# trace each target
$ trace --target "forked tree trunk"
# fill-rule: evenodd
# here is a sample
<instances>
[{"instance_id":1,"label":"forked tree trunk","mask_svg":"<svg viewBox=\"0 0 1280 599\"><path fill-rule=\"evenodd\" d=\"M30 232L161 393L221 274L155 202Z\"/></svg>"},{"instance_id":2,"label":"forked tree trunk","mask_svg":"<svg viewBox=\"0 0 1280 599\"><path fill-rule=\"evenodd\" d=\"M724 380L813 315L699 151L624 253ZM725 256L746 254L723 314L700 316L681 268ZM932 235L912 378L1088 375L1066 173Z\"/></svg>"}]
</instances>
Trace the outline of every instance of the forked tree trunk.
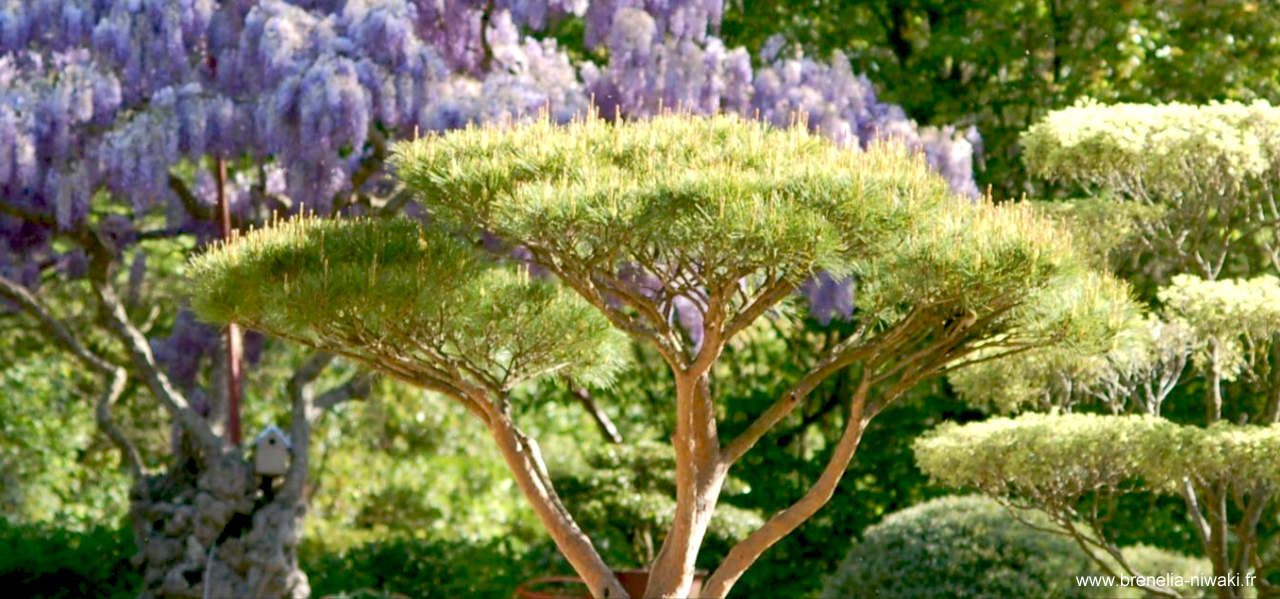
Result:
<instances>
[{"instance_id":1,"label":"forked tree trunk","mask_svg":"<svg viewBox=\"0 0 1280 599\"><path fill-rule=\"evenodd\" d=\"M299 567L297 553L306 506L286 494L267 502L249 463L233 454L203 458L184 450L176 456L175 465L164 473L146 476L136 482L130 496L130 515L138 551L133 560L143 569L143 584L139 598L194 599L238 597L273 598L303 598L311 595L307 577Z\"/></svg>"},{"instance_id":2,"label":"forked tree trunk","mask_svg":"<svg viewBox=\"0 0 1280 599\"><path fill-rule=\"evenodd\" d=\"M677 504L673 523L652 566L645 597L688 597L695 573L695 562L717 503L727 472L727 465L721 461L720 444L715 422L715 412L710 393L708 376L677 372L676 381L678 422L673 440L677 459Z\"/></svg>"}]
</instances>

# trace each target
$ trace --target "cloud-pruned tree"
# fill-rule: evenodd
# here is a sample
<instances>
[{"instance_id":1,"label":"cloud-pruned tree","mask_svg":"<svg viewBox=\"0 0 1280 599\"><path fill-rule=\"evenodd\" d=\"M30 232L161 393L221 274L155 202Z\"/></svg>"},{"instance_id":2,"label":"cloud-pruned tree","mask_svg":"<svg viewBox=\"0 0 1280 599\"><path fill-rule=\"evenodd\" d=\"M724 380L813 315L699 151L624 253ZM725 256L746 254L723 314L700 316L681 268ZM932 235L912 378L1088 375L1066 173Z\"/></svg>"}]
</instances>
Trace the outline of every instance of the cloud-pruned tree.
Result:
<instances>
[{"instance_id":1,"label":"cloud-pruned tree","mask_svg":"<svg viewBox=\"0 0 1280 599\"><path fill-rule=\"evenodd\" d=\"M1153 309L1120 335L1110 351L1083 360L1051 350L1034 351L957 374L952 380L965 395L1013 406L1026 402L1066 411L1101 404L1113 415L1058 414L940 429L916 445L920 467L947 485L975 487L1007 502L1044 509L1100 563L1119 554L1105 524L1123 495L1136 492L1173 493L1183 497L1191 527L1217 576L1237 582L1216 588L1219 597L1240 597L1250 585L1263 597L1279 593L1280 543L1265 524L1275 514L1275 473L1280 466L1275 436L1280 413L1280 268L1275 166L1280 160L1280 111L1264 103L1197 106L1100 105L1086 101L1047 117L1024 135L1029 171L1097 193L1082 211L1054 210L1060 217L1086 227L1110 211L1122 238L1112 242L1112 264L1147 292ZM1135 572L1122 561L1105 566L1128 576ZM1174 589L1151 586L1149 591L1173 597ZM1012 453L1004 458L995 457L997 447Z\"/></svg>"}]
</instances>

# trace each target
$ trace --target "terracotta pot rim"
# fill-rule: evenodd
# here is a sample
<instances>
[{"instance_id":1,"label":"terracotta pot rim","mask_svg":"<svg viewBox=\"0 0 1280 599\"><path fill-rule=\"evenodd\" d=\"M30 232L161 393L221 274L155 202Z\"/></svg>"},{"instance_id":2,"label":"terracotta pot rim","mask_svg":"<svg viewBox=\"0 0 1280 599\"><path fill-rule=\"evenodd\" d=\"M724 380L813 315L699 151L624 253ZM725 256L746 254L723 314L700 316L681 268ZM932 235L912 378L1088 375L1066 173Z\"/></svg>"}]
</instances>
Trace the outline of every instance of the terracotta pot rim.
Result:
<instances>
[{"instance_id":1,"label":"terracotta pot rim","mask_svg":"<svg viewBox=\"0 0 1280 599\"><path fill-rule=\"evenodd\" d=\"M561 599L567 596L543 593L533 590L527 587L546 583L579 584L586 585L581 578L574 576L545 576L527 580L518 585L516 591L516 597L523 597L527 599ZM646 568L620 568L611 570L620 581L628 575L649 577L650 569ZM694 569L694 584L699 587L705 580L709 572L704 569Z\"/></svg>"}]
</instances>

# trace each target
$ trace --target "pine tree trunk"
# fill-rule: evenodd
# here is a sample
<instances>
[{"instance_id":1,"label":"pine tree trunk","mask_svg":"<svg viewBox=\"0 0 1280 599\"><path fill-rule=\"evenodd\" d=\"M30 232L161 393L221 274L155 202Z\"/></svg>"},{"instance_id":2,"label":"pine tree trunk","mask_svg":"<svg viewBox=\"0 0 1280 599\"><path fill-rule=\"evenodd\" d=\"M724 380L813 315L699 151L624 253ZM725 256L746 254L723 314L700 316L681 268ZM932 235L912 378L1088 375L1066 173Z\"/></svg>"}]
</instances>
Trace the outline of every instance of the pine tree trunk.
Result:
<instances>
[{"instance_id":1,"label":"pine tree trunk","mask_svg":"<svg viewBox=\"0 0 1280 599\"><path fill-rule=\"evenodd\" d=\"M298 499L267 500L249 463L235 454L202 458L183 450L176 456L175 465L167 472L136 481L130 497L130 514L138 550L133 560L143 569L144 582L139 598L192 599L239 597L272 598L305 598L311 594L307 578L298 566L297 549L306 508Z\"/></svg>"}]
</instances>

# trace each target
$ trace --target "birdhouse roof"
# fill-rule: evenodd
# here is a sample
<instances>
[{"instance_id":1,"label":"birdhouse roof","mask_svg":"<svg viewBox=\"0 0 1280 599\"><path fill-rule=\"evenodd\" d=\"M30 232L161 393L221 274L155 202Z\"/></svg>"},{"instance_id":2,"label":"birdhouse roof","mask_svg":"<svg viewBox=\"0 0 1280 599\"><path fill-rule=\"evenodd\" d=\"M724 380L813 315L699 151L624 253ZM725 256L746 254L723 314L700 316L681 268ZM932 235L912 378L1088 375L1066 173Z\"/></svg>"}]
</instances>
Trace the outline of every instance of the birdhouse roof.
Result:
<instances>
[{"instance_id":1,"label":"birdhouse roof","mask_svg":"<svg viewBox=\"0 0 1280 599\"><path fill-rule=\"evenodd\" d=\"M281 440L285 448L291 449L291 439L286 435L282 429L273 424L266 427L257 436L254 441L254 446L258 445L269 437L274 436Z\"/></svg>"}]
</instances>

